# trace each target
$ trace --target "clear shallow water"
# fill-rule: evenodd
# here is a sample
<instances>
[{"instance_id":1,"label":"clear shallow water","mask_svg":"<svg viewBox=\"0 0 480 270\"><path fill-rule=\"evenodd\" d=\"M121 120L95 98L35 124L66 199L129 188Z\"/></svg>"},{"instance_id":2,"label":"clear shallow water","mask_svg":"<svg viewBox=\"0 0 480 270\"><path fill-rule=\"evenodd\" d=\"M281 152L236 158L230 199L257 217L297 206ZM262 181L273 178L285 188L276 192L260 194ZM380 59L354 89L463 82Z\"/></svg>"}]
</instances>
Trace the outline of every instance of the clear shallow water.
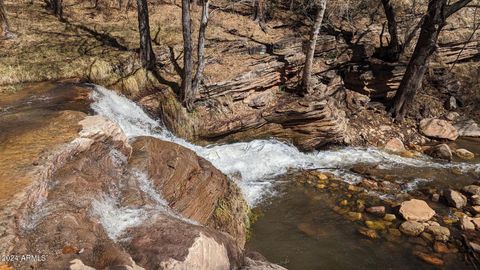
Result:
<instances>
[{"instance_id":1,"label":"clear shallow water","mask_svg":"<svg viewBox=\"0 0 480 270\"><path fill-rule=\"evenodd\" d=\"M405 237L371 240L359 234L356 230L361 226L361 222L352 222L332 210L335 199L329 194L297 185L287 184L280 188L281 195L265 200L256 209L262 213L260 218L253 226L253 234L247 245L247 249L256 250L273 262L281 265L291 270L342 269L396 269L400 270L415 269L440 269L424 263L412 254L414 250L430 249L411 242ZM442 269L469 269L455 253L444 257L445 265ZM385 237L389 233L384 232L381 236Z\"/></svg>"}]
</instances>

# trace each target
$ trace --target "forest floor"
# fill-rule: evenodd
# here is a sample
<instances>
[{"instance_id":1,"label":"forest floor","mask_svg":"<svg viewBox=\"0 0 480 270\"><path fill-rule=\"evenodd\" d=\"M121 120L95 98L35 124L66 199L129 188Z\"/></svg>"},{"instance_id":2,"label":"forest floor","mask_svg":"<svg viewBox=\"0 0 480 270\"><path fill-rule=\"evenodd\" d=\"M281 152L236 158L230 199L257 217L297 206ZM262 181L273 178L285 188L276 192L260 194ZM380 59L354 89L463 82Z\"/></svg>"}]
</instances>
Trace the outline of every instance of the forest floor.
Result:
<instances>
[{"instance_id":1,"label":"forest floor","mask_svg":"<svg viewBox=\"0 0 480 270\"><path fill-rule=\"evenodd\" d=\"M110 1L102 1L100 7L94 8L90 1L65 0L65 22L61 22L46 9L43 2L15 1L6 0L6 7L12 31L19 37L11 40L0 40L0 94L8 94L24 88L25 84L46 81L55 81L67 79L98 84L121 92L128 97L137 101L150 93L167 88L174 89L180 85L181 59L183 50L181 20L181 8L179 3L149 2L151 31L158 63L164 66L160 70L162 83L140 68L138 57L138 40L137 13L135 8L120 9L116 6L109 6ZM212 2L206 47L207 63L204 77L206 82L228 82L247 73L252 68L251 63L264 61L268 58L260 53L248 54L236 52L234 48L264 45L273 45L277 42L291 38L307 40L310 21L308 17L280 8L271 13L264 32L252 18L253 10L249 3L216 0ZM353 33L352 43L370 49L379 47L381 25L373 22L365 13L353 14L350 22L335 17L341 8L335 6L326 17L335 29L341 29ZM451 71L462 84L465 100L480 100L480 62L456 64ZM442 44L467 39L471 32L469 19L470 15L461 13L453 17L440 38ZM445 95L440 98L434 97L438 91L427 84L417 99L437 117L446 114L443 105ZM363 125L371 123L372 117L389 126L392 122L383 110L381 115L369 113L353 124L369 133ZM192 4L192 24L194 31L192 37L195 45L201 8ZM480 118L480 110L475 109L478 104L468 107L468 113L473 113L473 118ZM450 67L434 57L430 67ZM372 13L381 16L378 7L372 7ZM407 62L408 52L402 61ZM318 56L316 62L325 60Z\"/></svg>"},{"instance_id":2,"label":"forest floor","mask_svg":"<svg viewBox=\"0 0 480 270\"><path fill-rule=\"evenodd\" d=\"M48 11L40 1L35 1L33 6L25 1L18 2L6 1L6 6L12 31L19 35L16 39L0 41L0 92L9 92L21 89L23 84L42 81L75 78L122 90L129 96L133 97L148 86L149 80L144 72L138 68L138 39L137 14L135 8L123 9L102 6L98 9L92 8L90 1L66 1L65 16L66 22L61 22ZM249 7L233 7L229 4L216 1L212 6L207 34L207 56L215 61L208 64L205 72L206 77L215 80L215 77L223 80L237 76L242 73L242 60L242 56L224 53L222 44L240 39L258 43L271 43L289 36L304 36L308 28L302 26L296 29L274 26L287 24L300 19L295 16L289 16L272 20L267 24L268 32L263 32L259 25L247 15L231 11L230 9L241 10ZM159 61L169 62L173 56L176 60L182 55L181 7L175 4L151 4L150 9L151 31ZM196 44L196 33L198 29L201 7L193 6L192 11L193 40ZM173 71L163 73L166 79L180 81L179 75ZM172 56L169 47L174 51Z\"/></svg>"}]
</instances>

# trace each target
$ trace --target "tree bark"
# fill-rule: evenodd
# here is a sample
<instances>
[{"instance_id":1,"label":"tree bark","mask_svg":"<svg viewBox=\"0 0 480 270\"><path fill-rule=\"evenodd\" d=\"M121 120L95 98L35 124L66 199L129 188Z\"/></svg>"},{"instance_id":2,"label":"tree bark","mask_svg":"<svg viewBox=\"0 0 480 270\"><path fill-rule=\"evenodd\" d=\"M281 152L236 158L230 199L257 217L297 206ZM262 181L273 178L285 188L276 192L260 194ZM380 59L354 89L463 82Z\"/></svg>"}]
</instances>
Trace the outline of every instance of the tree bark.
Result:
<instances>
[{"instance_id":1,"label":"tree bark","mask_svg":"<svg viewBox=\"0 0 480 270\"><path fill-rule=\"evenodd\" d=\"M6 12L4 5L4 0L0 0L0 23L1 31L0 33L2 37L6 37L8 35L9 31L9 25L7 17Z\"/></svg>"},{"instance_id":2,"label":"tree bark","mask_svg":"<svg viewBox=\"0 0 480 270\"><path fill-rule=\"evenodd\" d=\"M61 20L63 20L63 0L52 0L51 2L52 6L52 10L53 10L55 16L56 16Z\"/></svg>"},{"instance_id":3,"label":"tree bark","mask_svg":"<svg viewBox=\"0 0 480 270\"><path fill-rule=\"evenodd\" d=\"M194 97L192 91L192 65L193 67L192 58L192 44L191 31L190 12L189 8L190 0L182 0L182 18L183 38L184 46L183 61L184 65L183 69L182 88L182 99L184 104L190 112L192 108L193 102Z\"/></svg>"},{"instance_id":4,"label":"tree bark","mask_svg":"<svg viewBox=\"0 0 480 270\"><path fill-rule=\"evenodd\" d=\"M429 4L428 8L415 49L407 67L407 69L404 75L394 98L394 105L393 110L394 116L397 121L403 121L407 112L411 105L417 92L421 87L425 72L427 68L427 62L436 49L438 37L445 24L447 18L446 16L447 0L431 0Z\"/></svg>"},{"instance_id":5,"label":"tree bark","mask_svg":"<svg viewBox=\"0 0 480 270\"><path fill-rule=\"evenodd\" d=\"M386 58L390 61L398 61L401 51L401 45L399 40L397 28L396 15L395 11L392 6L390 0L381 0L383 5L388 24L388 30L390 37L390 41L387 48L386 54Z\"/></svg>"},{"instance_id":6,"label":"tree bark","mask_svg":"<svg viewBox=\"0 0 480 270\"><path fill-rule=\"evenodd\" d=\"M151 71L155 69L155 61L156 63L155 55L153 51L151 38L150 33L149 18L148 5L147 0L137 0L138 18L138 24L140 36L140 58L142 65L142 67L146 69Z\"/></svg>"},{"instance_id":7,"label":"tree bark","mask_svg":"<svg viewBox=\"0 0 480 270\"><path fill-rule=\"evenodd\" d=\"M264 0L256 0L255 3L255 7L254 20L258 22L263 31L265 31L265 26L266 18L265 20L266 12L266 1Z\"/></svg>"},{"instance_id":8,"label":"tree bark","mask_svg":"<svg viewBox=\"0 0 480 270\"><path fill-rule=\"evenodd\" d=\"M420 34L413 54L408 65L399 87L394 98L394 104L392 108L394 116L397 121L403 121L407 112L414 100L415 95L422 85L423 78L427 68L427 64L429 59L436 49L438 37L443 27L445 26L447 18L468 4L471 0L460 0L450 5L447 5L448 0L430 0L428 7L427 14L424 16Z\"/></svg>"},{"instance_id":9,"label":"tree bark","mask_svg":"<svg viewBox=\"0 0 480 270\"><path fill-rule=\"evenodd\" d=\"M193 81L192 90L194 99L198 98L199 92L199 86L203 77L203 73L205 66L205 47L206 31L208 23L209 4L208 0L203 0L202 7L202 14L200 27L199 31L198 42L198 46L197 50L198 60L197 69L195 77Z\"/></svg>"},{"instance_id":10,"label":"tree bark","mask_svg":"<svg viewBox=\"0 0 480 270\"><path fill-rule=\"evenodd\" d=\"M310 41L309 46L307 52L303 73L301 93L308 93L312 92L311 77L314 55L316 44L323 19L324 14L326 7L326 0L317 0L315 4L317 9L314 24L312 28L310 35Z\"/></svg>"}]
</instances>

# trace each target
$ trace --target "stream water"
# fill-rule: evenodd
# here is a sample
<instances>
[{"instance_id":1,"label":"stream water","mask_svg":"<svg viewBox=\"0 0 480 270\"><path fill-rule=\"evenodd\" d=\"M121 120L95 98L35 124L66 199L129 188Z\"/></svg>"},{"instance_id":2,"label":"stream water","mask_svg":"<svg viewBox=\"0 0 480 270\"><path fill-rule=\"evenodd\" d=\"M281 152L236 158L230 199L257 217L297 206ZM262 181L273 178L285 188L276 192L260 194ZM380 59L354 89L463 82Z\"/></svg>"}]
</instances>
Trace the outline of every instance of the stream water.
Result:
<instances>
[{"instance_id":1,"label":"stream water","mask_svg":"<svg viewBox=\"0 0 480 270\"><path fill-rule=\"evenodd\" d=\"M407 241L399 241L389 242L367 239L357 233L358 225L354 224L332 210L334 202L339 199L339 194L327 194L302 185L295 184L300 175L294 172L319 169L332 173L345 182L355 183L361 180L361 176L350 172L350 168L355 165L374 166L381 174L393 176L396 183L401 183L404 193L420 187L460 187L473 181L480 172L479 159L469 162L442 162L423 156L415 158L407 158L385 152L376 148L341 148L333 150L304 153L289 144L272 139L201 147L174 136L159 122L151 118L133 102L97 85L92 96L94 101L91 107L95 113L106 116L119 124L129 137L144 135L152 136L182 145L193 150L238 183L251 207L261 214L254 226L248 248L262 253L271 261L293 269L305 270L310 269L425 269L432 267L420 261L412 255L412 244ZM458 144L471 150L478 156L480 152L478 140L459 140ZM448 268L464 269L465 265L459 262L456 254L444 257ZM386 194L377 194L381 196L393 196Z\"/></svg>"}]
</instances>

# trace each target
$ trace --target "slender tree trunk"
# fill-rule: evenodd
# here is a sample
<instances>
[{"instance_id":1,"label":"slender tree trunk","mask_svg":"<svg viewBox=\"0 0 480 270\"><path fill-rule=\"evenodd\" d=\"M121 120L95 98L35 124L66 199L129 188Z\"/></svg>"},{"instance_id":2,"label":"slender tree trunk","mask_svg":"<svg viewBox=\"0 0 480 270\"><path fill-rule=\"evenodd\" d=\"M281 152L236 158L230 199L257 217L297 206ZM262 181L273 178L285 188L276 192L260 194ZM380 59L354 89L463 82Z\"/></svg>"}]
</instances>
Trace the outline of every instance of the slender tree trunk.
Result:
<instances>
[{"instance_id":1,"label":"slender tree trunk","mask_svg":"<svg viewBox=\"0 0 480 270\"><path fill-rule=\"evenodd\" d=\"M308 93L312 92L311 77L312 70L315 50L316 44L323 19L324 14L326 7L326 0L316 0L316 7L317 9L314 24L310 36L310 43L307 52L304 69L303 70L303 74L301 92L303 93L307 92Z\"/></svg>"},{"instance_id":2,"label":"slender tree trunk","mask_svg":"<svg viewBox=\"0 0 480 270\"><path fill-rule=\"evenodd\" d=\"M138 24L140 36L140 57L142 65L145 69L150 70L154 70L156 61L152 46L151 36L150 35L149 16L147 0L137 0L138 18Z\"/></svg>"},{"instance_id":3,"label":"slender tree trunk","mask_svg":"<svg viewBox=\"0 0 480 270\"><path fill-rule=\"evenodd\" d=\"M394 99L393 113L397 121L402 121L411 105L417 92L420 88L427 68L427 62L436 49L438 37L445 24L447 18L446 9L448 0L431 0L428 7L427 13L421 28L421 32L414 51L401 82Z\"/></svg>"},{"instance_id":4,"label":"slender tree trunk","mask_svg":"<svg viewBox=\"0 0 480 270\"><path fill-rule=\"evenodd\" d=\"M255 7L254 20L258 22L263 31L265 31L265 26L266 18L265 20L266 12L266 0L256 0L255 3Z\"/></svg>"},{"instance_id":5,"label":"slender tree trunk","mask_svg":"<svg viewBox=\"0 0 480 270\"><path fill-rule=\"evenodd\" d=\"M9 25L6 12L4 5L4 0L0 0L0 25L1 31L0 33L2 37L6 37L8 35L9 31Z\"/></svg>"},{"instance_id":6,"label":"slender tree trunk","mask_svg":"<svg viewBox=\"0 0 480 270\"><path fill-rule=\"evenodd\" d=\"M184 65L183 69L182 88L182 99L184 104L188 110L192 109L193 102L192 83L192 68L193 64L192 59L192 42L191 31L190 12L189 8L190 0L182 0L182 16L183 36L184 46L183 61Z\"/></svg>"},{"instance_id":7,"label":"slender tree trunk","mask_svg":"<svg viewBox=\"0 0 480 270\"><path fill-rule=\"evenodd\" d=\"M63 20L63 0L53 0L51 1L51 5L54 15L56 16L61 20Z\"/></svg>"},{"instance_id":8,"label":"slender tree trunk","mask_svg":"<svg viewBox=\"0 0 480 270\"><path fill-rule=\"evenodd\" d=\"M198 62L196 74L194 79L192 87L193 97L195 99L199 96L199 86L201 81L203 77L203 73L205 66L205 38L208 21L209 4L208 0L203 0L202 7L202 14L200 27L199 31L197 52L198 56Z\"/></svg>"},{"instance_id":9,"label":"slender tree trunk","mask_svg":"<svg viewBox=\"0 0 480 270\"><path fill-rule=\"evenodd\" d=\"M397 28L396 16L395 11L392 6L390 0L381 0L383 5L388 24L388 30L390 37L390 41L387 48L387 52L386 56L388 60L394 61L398 61L401 51L401 46L398 35Z\"/></svg>"}]
</instances>

